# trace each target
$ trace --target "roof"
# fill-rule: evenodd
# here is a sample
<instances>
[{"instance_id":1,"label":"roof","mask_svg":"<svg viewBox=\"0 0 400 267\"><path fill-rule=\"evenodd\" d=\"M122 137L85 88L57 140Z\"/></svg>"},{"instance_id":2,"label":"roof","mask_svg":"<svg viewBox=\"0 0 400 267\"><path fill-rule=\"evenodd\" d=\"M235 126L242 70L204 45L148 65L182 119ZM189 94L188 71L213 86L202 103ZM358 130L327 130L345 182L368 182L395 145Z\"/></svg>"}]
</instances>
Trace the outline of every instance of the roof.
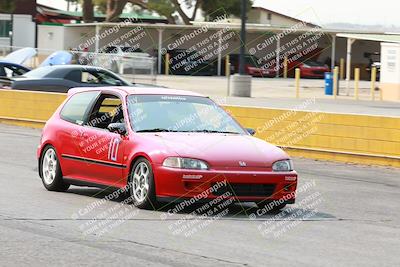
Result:
<instances>
[{"instance_id":1,"label":"roof","mask_svg":"<svg viewBox=\"0 0 400 267\"><path fill-rule=\"evenodd\" d=\"M123 28L131 28L135 27L140 26L147 29L169 29L186 30L197 29L202 26L207 26L211 30L219 30L229 28L231 30L239 31L241 26L240 23L235 23L207 22L203 22L193 21L191 25L172 24L156 23L145 23L125 24L121 25L120 23L110 22L83 23L69 24L63 25L66 27L93 27L97 26L106 27L113 27L117 25ZM291 27L277 26L272 26L268 24L258 24L246 23L246 31L249 32L263 33L267 32L273 32L277 33L286 31ZM355 30L343 30L323 28L319 28L318 31L327 34L350 33L378 34L384 34L384 32L361 30L353 31ZM310 28L308 27L296 29L296 32L300 33L309 32Z\"/></svg>"},{"instance_id":2,"label":"roof","mask_svg":"<svg viewBox=\"0 0 400 267\"><path fill-rule=\"evenodd\" d=\"M316 27L320 28L320 26L315 24L304 21L287 15L262 7L252 7L252 9L260 10L263 11L274 14L280 16L285 17L285 18L293 20L297 22L302 22L306 24L306 26L311 27Z\"/></svg>"},{"instance_id":3,"label":"roof","mask_svg":"<svg viewBox=\"0 0 400 267\"><path fill-rule=\"evenodd\" d=\"M109 86L105 87L80 87L72 88L68 91L68 95L74 94L79 92L88 91L112 91L124 94L125 95L165 95L188 96L193 96L204 97L206 96L190 91L182 90L166 88L154 87L146 87L124 86Z\"/></svg>"},{"instance_id":4,"label":"roof","mask_svg":"<svg viewBox=\"0 0 400 267\"><path fill-rule=\"evenodd\" d=\"M62 65L58 65L46 66L40 67L40 68L63 69L81 69L98 70L105 70L110 71L106 69L105 68L96 66L88 65L69 64L64 64Z\"/></svg>"},{"instance_id":5,"label":"roof","mask_svg":"<svg viewBox=\"0 0 400 267\"><path fill-rule=\"evenodd\" d=\"M57 19L82 20L83 14L81 11L70 11L62 10L47 6L41 4L37 4L37 8L38 12L46 17L57 18ZM150 21L163 22L167 22L167 19L163 16L159 16L151 14L147 12L132 12L128 13L123 13L118 17L121 19L134 19L139 21ZM99 12L95 11L94 14L95 19L105 20L106 14Z\"/></svg>"},{"instance_id":6,"label":"roof","mask_svg":"<svg viewBox=\"0 0 400 267\"><path fill-rule=\"evenodd\" d=\"M349 39L362 40L374 41L383 42L400 43L400 34L361 34L351 33L353 34L347 33L341 33L336 36L340 37L349 38Z\"/></svg>"}]
</instances>

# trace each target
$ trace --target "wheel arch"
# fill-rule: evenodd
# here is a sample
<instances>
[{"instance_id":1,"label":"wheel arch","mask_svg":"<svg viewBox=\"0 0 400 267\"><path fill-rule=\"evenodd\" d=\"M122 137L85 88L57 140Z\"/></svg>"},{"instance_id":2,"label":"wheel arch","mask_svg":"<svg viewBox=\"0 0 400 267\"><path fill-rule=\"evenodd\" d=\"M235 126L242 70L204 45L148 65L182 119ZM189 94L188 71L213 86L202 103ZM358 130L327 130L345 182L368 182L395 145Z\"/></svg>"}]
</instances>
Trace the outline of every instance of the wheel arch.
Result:
<instances>
[{"instance_id":1,"label":"wheel arch","mask_svg":"<svg viewBox=\"0 0 400 267\"><path fill-rule=\"evenodd\" d=\"M151 165L153 165L153 161L151 159L148 154L141 152L140 152L133 155L132 156L128 164L127 163L128 168L128 171L126 177L126 183L128 186L129 178L129 177L132 171L134 165L138 159L143 158L149 161ZM153 177L155 180L154 173L154 167L153 170Z\"/></svg>"},{"instance_id":2,"label":"wheel arch","mask_svg":"<svg viewBox=\"0 0 400 267\"><path fill-rule=\"evenodd\" d=\"M62 169L61 163L60 159L61 155L58 155L58 151L56 147L49 141L47 141L42 144L38 154L39 154L38 161L38 169L39 177L42 178L41 170L42 164L42 156L47 147L51 146L52 147L53 147L56 153L58 160L58 164L60 165L61 171Z\"/></svg>"}]
</instances>

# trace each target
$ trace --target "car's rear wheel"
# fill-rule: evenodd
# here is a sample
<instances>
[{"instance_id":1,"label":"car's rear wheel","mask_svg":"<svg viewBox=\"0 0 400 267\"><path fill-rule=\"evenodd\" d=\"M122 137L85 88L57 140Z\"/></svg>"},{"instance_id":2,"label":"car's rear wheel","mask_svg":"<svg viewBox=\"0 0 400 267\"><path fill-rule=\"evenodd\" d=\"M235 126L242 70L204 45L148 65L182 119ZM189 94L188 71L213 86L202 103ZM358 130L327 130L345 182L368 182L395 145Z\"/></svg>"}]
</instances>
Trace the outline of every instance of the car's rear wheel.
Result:
<instances>
[{"instance_id":1,"label":"car's rear wheel","mask_svg":"<svg viewBox=\"0 0 400 267\"><path fill-rule=\"evenodd\" d=\"M49 145L44 150L41 156L40 161L40 172L43 184L46 189L50 191L65 191L69 188L69 184L65 183L63 180L61 168L57 156L56 151L54 147Z\"/></svg>"},{"instance_id":2,"label":"car's rear wheel","mask_svg":"<svg viewBox=\"0 0 400 267\"><path fill-rule=\"evenodd\" d=\"M155 209L157 205L155 191L154 177L151 165L148 160L144 158L140 158L134 163L129 179L129 188L130 196L132 200L134 205L139 208L146 209Z\"/></svg>"}]
</instances>

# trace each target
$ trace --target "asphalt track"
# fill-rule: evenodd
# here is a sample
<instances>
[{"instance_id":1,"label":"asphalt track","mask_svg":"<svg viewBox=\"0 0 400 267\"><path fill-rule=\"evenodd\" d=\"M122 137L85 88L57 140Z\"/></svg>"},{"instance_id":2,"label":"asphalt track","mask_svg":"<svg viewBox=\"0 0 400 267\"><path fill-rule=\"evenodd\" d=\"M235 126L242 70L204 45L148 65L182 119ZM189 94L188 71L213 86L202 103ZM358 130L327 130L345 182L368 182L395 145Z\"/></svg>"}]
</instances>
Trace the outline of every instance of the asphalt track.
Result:
<instances>
[{"instance_id":1,"label":"asphalt track","mask_svg":"<svg viewBox=\"0 0 400 267\"><path fill-rule=\"evenodd\" d=\"M0 125L0 266L89 266L272 266L400 266L399 250L400 246L400 170L387 168L342 164L300 159L295 159L295 166L300 175L299 187L304 189L298 196L297 204L291 209L279 214L261 214L254 216L258 211L252 204L241 205L237 204L229 207L229 213L219 218L211 217L189 216L190 210L170 215L167 208L157 211L138 210L127 204L123 204L123 199L107 201L93 208L92 204L107 194L99 189L72 187L65 193L48 192L43 187L37 175L35 152L41 131L30 129ZM86 227L101 222L108 231L87 231ZM176 231L191 223L188 229L197 230L189 233ZM110 216L102 212L112 210L117 216ZM118 220L127 214L128 220ZM115 213L121 208L125 213ZM113 227L106 228L107 223Z\"/></svg>"}]
</instances>

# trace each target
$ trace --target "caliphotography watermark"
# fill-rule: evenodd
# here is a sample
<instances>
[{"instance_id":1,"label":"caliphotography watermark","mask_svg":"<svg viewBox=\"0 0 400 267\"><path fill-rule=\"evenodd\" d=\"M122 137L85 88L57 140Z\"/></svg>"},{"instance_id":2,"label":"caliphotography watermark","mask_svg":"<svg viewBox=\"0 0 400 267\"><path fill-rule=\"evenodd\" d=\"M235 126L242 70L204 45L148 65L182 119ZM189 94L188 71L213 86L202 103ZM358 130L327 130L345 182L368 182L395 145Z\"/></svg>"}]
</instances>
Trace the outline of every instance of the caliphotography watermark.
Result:
<instances>
[{"instance_id":1,"label":"caliphotography watermark","mask_svg":"<svg viewBox=\"0 0 400 267\"><path fill-rule=\"evenodd\" d=\"M93 235L100 237L118 227L128 220L136 217L141 211L131 204L133 200L133 196L126 197L132 185L128 184L127 186L117 189L100 199L94 201L82 207L71 215L72 219L81 221L79 229L84 236Z\"/></svg>"},{"instance_id":2,"label":"caliphotography watermark","mask_svg":"<svg viewBox=\"0 0 400 267\"><path fill-rule=\"evenodd\" d=\"M223 190L230 186L226 180L215 181L212 186L189 198L182 197L178 203L171 204L166 212L160 215L161 220L170 222L168 228L172 235L182 236L187 238L199 233L204 230L216 221L227 215L229 212L229 207L234 201L234 195L232 192ZM182 215L176 220L167 220L174 217L175 215ZM224 192L218 193L218 191L226 191Z\"/></svg>"},{"instance_id":3,"label":"caliphotography watermark","mask_svg":"<svg viewBox=\"0 0 400 267\"><path fill-rule=\"evenodd\" d=\"M321 52L320 41L323 36L327 36L321 28L317 26L310 26L307 22L301 21L276 34L268 35L261 40L257 39L250 43L248 51L250 55L256 56L254 64L265 70L269 70L280 71L284 69L286 63L289 71L297 66L299 61L303 61Z\"/></svg>"},{"instance_id":4,"label":"caliphotography watermark","mask_svg":"<svg viewBox=\"0 0 400 267\"><path fill-rule=\"evenodd\" d=\"M258 231L263 237L276 239L293 230L302 222L309 220L318 215L320 205L323 203L324 199L321 192L315 190L317 184L315 180L312 180L297 188L297 193L290 193L294 195L289 197L302 198L296 202L296 205L288 207L283 211L273 215L269 218L260 222L257 226ZM275 200L266 204L263 208L258 209L249 215L250 220L256 220L260 218L264 218L264 216L274 210L274 208L285 202L285 196L279 200Z\"/></svg>"}]
</instances>

